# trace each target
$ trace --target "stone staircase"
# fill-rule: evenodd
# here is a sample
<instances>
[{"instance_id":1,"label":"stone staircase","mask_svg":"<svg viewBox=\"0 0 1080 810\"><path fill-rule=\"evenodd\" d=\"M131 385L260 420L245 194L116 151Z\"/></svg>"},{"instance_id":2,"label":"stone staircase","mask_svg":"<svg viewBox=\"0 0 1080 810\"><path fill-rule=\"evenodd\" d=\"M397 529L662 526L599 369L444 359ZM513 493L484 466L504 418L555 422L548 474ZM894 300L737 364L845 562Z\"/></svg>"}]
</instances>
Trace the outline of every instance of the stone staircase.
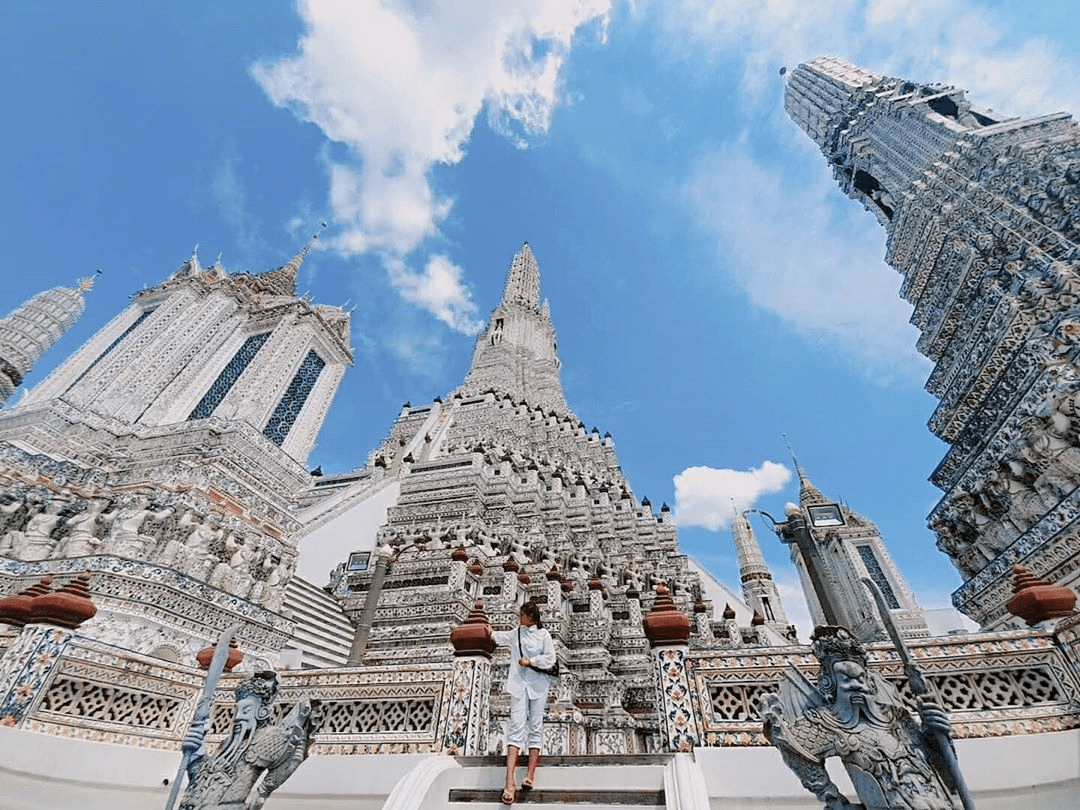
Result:
<instances>
[{"instance_id":1,"label":"stone staircase","mask_svg":"<svg viewBox=\"0 0 1080 810\"><path fill-rule=\"evenodd\" d=\"M354 632L354 628L342 611L336 599L324 590L304 579L294 576L287 585L283 611L289 611L297 626L287 646L299 654L300 662L290 662L302 668L316 668L339 667L346 664Z\"/></svg>"},{"instance_id":2,"label":"stone staircase","mask_svg":"<svg viewBox=\"0 0 1080 810\"><path fill-rule=\"evenodd\" d=\"M698 765L690 754L662 755L552 756L542 757L534 791L517 791L515 804L543 810L569 805L582 810L708 810L708 800ZM505 759L499 756L451 757L431 757L402 780L383 806L383 810L504 810L500 800L504 778ZM523 764L516 773L519 787L525 772Z\"/></svg>"},{"instance_id":3,"label":"stone staircase","mask_svg":"<svg viewBox=\"0 0 1080 810\"><path fill-rule=\"evenodd\" d=\"M632 755L628 756L584 756L572 757L554 756L542 758L537 774L537 787L531 791L518 790L515 803L539 809L571 804L582 810L617 808L621 810L653 810L665 808L664 768L671 760L671 755ZM462 767L461 785L448 791L448 807L475 810L504 807L500 802L505 771L505 758L495 756L456 758ZM519 788L526 770L522 765L516 774Z\"/></svg>"}]
</instances>

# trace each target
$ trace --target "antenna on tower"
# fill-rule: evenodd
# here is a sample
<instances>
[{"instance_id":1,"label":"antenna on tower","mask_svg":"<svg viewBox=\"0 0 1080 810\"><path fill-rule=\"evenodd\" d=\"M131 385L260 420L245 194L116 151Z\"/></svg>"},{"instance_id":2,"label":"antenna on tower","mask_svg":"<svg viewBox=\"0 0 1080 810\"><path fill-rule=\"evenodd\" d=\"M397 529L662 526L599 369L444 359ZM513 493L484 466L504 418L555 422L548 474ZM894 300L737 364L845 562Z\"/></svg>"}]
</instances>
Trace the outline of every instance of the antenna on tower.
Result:
<instances>
[{"instance_id":1,"label":"antenna on tower","mask_svg":"<svg viewBox=\"0 0 1080 810\"><path fill-rule=\"evenodd\" d=\"M796 467L799 468L799 463L788 437L786 433L781 433L782 437Z\"/></svg>"}]
</instances>

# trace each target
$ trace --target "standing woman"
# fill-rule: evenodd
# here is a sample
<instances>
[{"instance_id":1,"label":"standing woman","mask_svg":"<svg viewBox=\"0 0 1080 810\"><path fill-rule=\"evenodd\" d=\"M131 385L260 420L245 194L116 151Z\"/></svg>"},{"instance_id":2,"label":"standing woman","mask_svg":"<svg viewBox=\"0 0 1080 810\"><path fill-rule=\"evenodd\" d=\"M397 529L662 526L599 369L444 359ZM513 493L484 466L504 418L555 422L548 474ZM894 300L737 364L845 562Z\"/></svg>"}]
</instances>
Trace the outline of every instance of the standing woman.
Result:
<instances>
[{"instance_id":1,"label":"standing woman","mask_svg":"<svg viewBox=\"0 0 1080 810\"><path fill-rule=\"evenodd\" d=\"M515 772L519 753L527 744L528 754L527 774L522 783L522 790L532 790L541 747L543 715L551 676L539 671L553 667L556 662L556 654L550 632L542 627L539 606L531 600L521 606L518 629L506 631L494 631L490 634L497 645L510 647L510 666L505 688L512 698L507 739L506 780L501 802L506 805L512 804L516 796Z\"/></svg>"}]
</instances>

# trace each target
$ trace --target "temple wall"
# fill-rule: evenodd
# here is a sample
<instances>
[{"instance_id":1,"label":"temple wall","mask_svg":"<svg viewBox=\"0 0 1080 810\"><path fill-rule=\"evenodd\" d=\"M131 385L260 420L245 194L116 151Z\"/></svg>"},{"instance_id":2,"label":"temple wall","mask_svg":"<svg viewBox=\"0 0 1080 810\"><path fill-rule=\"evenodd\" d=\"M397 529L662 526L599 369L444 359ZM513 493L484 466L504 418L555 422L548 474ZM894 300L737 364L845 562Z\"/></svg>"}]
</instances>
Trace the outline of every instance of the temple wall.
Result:
<instances>
[{"instance_id":1,"label":"temple wall","mask_svg":"<svg viewBox=\"0 0 1080 810\"><path fill-rule=\"evenodd\" d=\"M362 501L300 539L301 553L297 571L298 575L320 586L328 583L331 573L338 564L347 561L353 551L374 551L379 527L386 522L388 509L396 503L400 495L401 485L399 481L392 481Z\"/></svg>"}]
</instances>

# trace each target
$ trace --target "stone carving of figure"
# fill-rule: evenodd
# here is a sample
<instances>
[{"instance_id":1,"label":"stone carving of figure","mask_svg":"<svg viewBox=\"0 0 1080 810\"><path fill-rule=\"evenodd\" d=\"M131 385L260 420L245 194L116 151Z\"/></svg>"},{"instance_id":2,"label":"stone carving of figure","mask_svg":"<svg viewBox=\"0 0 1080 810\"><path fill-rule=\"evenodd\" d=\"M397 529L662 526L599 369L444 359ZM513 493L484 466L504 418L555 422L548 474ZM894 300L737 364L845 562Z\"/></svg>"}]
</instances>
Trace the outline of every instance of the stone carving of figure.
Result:
<instances>
[{"instance_id":1,"label":"stone carving of figure","mask_svg":"<svg viewBox=\"0 0 1080 810\"><path fill-rule=\"evenodd\" d=\"M129 558L142 559L148 550L156 544L156 538L141 533L142 527L147 521L158 522L173 514L173 508L167 508L155 511L152 507L149 498L143 495L136 495L116 512L105 546L106 552Z\"/></svg>"},{"instance_id":2,"label":"stone carving of figure","mask_svg":"<svg viewBox=\"0 0 1080 810\"><path fill-rule=\"evenodd\" d=\"M163 562L176 568L189 576L201 579L205 578L213 563L212 553L215 546L222 539L225 532L221 525L222 515L216 512L208 513L204 519L199 520L193 511L189 510L178 522L179 528L186 533L182 542L175 540L170 540L166 547Z\"/></svg>"},{"instance_id":3,"label":"stone carving of figure","mask_svg":"<svg viewBox=\"0 0 1080 810\"><path fill-rule=\"evenodd\" d=\"M892 686L868 669L865 650L843 627L818 627L811 639L815 656L821 661L821 673L815 686L794 667L787 672L778 693L765 695L761 702L765 736L780 750L786 764L812 793L831 810L956 810L960 805L947 770L943 766L927 732L951 735L949 720L940 706L924 698L919 705L920 725L913 718ZM837 756L844 764L862 805L852 805L827 774L825 760Z\"/></svg>"},{"instance_id":4,"label":"stone carving of figure","mask_svg":"<svg viewBox=\"0 0 1080 810\"><path fill-rule=\"evenodd\" d=\"M1029 434L1018 443L1018 456L1038 471L1034 484L1035 489L1046 503L1057 503L1074 489L1080 482L1080 448L1075 447L1067 436L1069 419L1063 414L1056 412L1043 424L1034 424Z\"/></svg>"},{"instance_id":5,"label":"stone carving of figure","mask_svg":"<svg viewBox=\"0 0 1080 810\"><path fill-rule=\"evenodd\" d=\"M931 527L938 536L936 544L937 548L948 556L965 580L972 578L986 565L987 561L983 559L981 567L976 567L970 564L970 551L972 547L971 543L966 541L958 534L956 524L952 519L942 516L937 516L931 522Z\"/></svg>"},{"instance_id":6,"label":"stone carving of figure","mask_svg":"<svg viewBox=\"0 0 1080 810\"><path fill-rule=\"evenodd\" d=\"M103 498L90 498L81 511L71 516L65 524L68 533L58 550L59 557L79 557L95 554L102 542L100 528L111 524L116 512L105 513L110 501Z\"/></svg>"},{"instance_id":7,"label":"stone carving of figure","mask_svg":"<svg viewBox=\"0 0 1080 810\"><path fill-rule=\"evenodd\" d=\"M14 499L9 503L0 507L0 513L4 518L6 530L0 542L0 555L7 556L17 552L24 544L24 530L34 516L45 508L45 500L39 494L32 492L27 492L23 497Z\"/></svg>"},{"instance_id":8,"label":"stone carving of figure","mask_svg":"<svg viewBox=\"0 0 1080 810\"><path fill-rule=\"evenodd\" d=\"M278 692L277 674L273 672L257 672L237 687L234 723L231 736L224 740L212 756L201 751L205 732L205 726L192 727L184 741L184 750L194 752L188 764L189 783L179 805L180 810L260 810L268 796L290 776L308 756L313 737L322 723L323 712L319 702L302 699L280 723L270 724L272 704Z\"/></svg>"},{"instance_id":9,"label":"stone carving of figure","mask_svg":"<svg viewBox=\"0 0 1080 810\"><path fill-rule=\"evenodd\" d=\"M58 496L53 496L48 502L44 510L32 516L27 523L21 542L13 550L20 559L31 561L48 559L58 544L58 539L51 536L61 520L61 512L68 501Z\"/></svg>"}]
</instances>

